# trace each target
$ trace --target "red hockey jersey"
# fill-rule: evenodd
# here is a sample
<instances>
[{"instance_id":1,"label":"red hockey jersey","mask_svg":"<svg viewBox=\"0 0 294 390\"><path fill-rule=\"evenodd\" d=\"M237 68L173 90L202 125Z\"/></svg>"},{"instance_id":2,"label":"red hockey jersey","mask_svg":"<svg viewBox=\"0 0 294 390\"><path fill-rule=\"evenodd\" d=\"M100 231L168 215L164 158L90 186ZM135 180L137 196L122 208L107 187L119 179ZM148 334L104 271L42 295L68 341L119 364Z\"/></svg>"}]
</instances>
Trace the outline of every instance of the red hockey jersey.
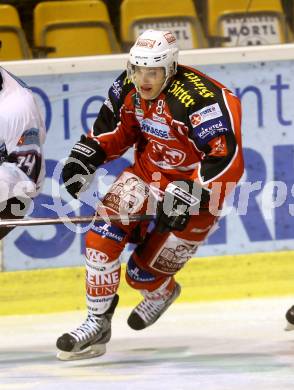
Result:
<instances>
[{"instance_id":1,"label":"red hockey jersey","mask_svg":"<svg viewBox=\"0 0 294 390\"><path fill-rule=\"evenodd\" d=\"M170 181L190 179L198 181L204 187L211 188L214 183L221 183L221 199L230 191L225 191L226 183L230 183L230 189L238 182L243 172L243 163L241 137L241 108L239 99L223 85L192 68L179 65L177 73L167 86L156 99L149 101L141 99L133 84L124 72L115 80L109 91L108 97L101 108L90 135L99 143L106 153L107 161L119 157L130 147L135 146L135 158L134 167L137 174L148 183L153 182L152 175L155 171L160 173L162 190Z\"/></svg>"}]
</instances>

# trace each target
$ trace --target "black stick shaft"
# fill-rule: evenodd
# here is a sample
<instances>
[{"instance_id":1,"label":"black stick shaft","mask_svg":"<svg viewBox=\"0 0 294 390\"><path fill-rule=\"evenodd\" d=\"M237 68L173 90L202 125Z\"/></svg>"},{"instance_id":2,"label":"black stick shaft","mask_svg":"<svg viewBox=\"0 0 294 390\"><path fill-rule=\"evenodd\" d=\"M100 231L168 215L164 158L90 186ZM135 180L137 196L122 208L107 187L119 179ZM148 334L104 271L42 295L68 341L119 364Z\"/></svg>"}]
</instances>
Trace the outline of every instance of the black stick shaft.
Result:
<instances>
[{"instance_id":1,"label":"black stick shaft","mask_svg":"<svg viewBox=\"0 0 294 390\"><path fill-rule=\"evenodd\" d=\"M52 225L69 223L78 224L84 224L95 221L96 222L101 222L109 220L111 222L117 221L122 222L151 220L156 217L152 215L141 215L135 214L127 216L113 215L107 215L105 218L101 216L83 216L71 217L49 218L36 218L14 219L8 219L0 220L0 227L7 227L30 226Z\"/></svg>"}]
</instances>

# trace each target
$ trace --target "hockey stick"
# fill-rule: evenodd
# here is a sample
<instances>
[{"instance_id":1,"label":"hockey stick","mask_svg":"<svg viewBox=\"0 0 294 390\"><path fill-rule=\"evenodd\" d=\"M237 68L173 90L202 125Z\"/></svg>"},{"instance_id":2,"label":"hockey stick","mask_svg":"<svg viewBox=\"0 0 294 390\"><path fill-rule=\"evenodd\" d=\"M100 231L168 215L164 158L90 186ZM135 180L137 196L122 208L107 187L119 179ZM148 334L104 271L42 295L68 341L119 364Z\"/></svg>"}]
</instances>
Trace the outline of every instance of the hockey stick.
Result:
<instances>
[{"instance_id":1,"label":"hockey stick","mask_svg":"<svg viewBox=\"0 0 294 390\"><path fill-rule=\"evenodd\" d=\"M143 221L155 219L155 215L141 215L135 214L133 215L126 216L114 215L110 215L103 217L95 215L91 216L63 217L59 218L38 218L16 219L8 219L0 220L0 228L3 227L31 226L52 225L69 223L78 224L82 224L94 221L97 222L107 222L107 218L111 223L116 221L124 223L132 222L137 221Z\"/></svg>"}]
</instances>

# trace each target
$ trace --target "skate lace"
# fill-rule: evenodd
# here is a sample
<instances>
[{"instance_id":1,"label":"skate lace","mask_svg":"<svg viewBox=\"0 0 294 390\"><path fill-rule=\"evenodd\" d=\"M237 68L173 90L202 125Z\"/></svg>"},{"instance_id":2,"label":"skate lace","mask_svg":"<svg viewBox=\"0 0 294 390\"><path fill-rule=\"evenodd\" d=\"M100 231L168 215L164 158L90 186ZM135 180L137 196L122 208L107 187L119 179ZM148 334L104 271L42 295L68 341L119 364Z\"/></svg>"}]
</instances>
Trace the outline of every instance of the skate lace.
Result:
<instances>
[{"instance_id":1,"label":"skate lace","mask_svg":"<svg viewBox=\"0 0 294 390\"><path fill-rule=\"evenodd\" d=\"M161 313L165 306L165 300L150 300L145 298L141 303L137 306L136 311L138 311L141 317L146 320L149 321L153 319L159 314Z\"/></svg>"},{"instance_id":2,"label":"skate lace","mask_svg":"<svg viewBox=\"0 0 294 390\"><path fill-rule=\"evenodd\" d=\"M90 339L93 337L98 333L99 333L103 326L103 318L96 317L89 315L83 324L73 331L70 332L70 336L71 335L78 341L87 341L85 340Z\"/></svg>"}]
</instances>

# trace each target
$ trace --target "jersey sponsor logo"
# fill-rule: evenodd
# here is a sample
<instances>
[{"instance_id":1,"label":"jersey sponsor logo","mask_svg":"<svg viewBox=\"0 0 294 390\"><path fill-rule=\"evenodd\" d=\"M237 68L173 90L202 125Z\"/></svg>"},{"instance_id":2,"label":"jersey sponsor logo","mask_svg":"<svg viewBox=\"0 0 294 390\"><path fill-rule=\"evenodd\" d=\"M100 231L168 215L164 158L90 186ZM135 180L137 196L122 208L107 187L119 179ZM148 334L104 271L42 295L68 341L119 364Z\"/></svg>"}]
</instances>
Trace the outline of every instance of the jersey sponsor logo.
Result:
<instances>
[{"instance_id":1,"label":"jersey sponsor logo","mask_svg":"<svg viewBox=\"0 0 294 390\"><path fill-rule=\"evenodd\" d=\"M121 271L117 270L110 273L98 274L97 273L91 274L88 271L87 279L89 283L96 286L101 285L111 285L119 282L119 278L120 272Z\"/></svg>"},{"instance_id":2,"label":"jersey sponsor logo","mask_svg":"<svg viewBox=\"0 0 294 390\"><path fill-rule=\"evenodd\" d=\"M185 85L178 80L174 80L171 84L168 90L168 92L175 96L181 103L185 105L185 107L189 107L193 106L196 102L195 101L192 97L189 92L185 87Z\"/></svg>"},{"instance_id":3,"label":"jersey sponsor logo","mask_svg":"<svg viewBox=\"0 0 294 390\"><path fill-rule=\"evenodd\" d=\"M144 116L144 112L141 108L137 108L136 106L135 110L135 114L136 118L139 122L142 121L142 120Z\"/></svg>"},{"instance_id":4,"label":"jersey sponsor logo","mask_svg":"<svg viewBox=\"0 0 294 390\"><path fill-rule=\"evenodd\" d=\"M194 90L200 95L206 98L215 96L215 94L209 90L208 89L205 85L202 80L199 76L192 72L187 72L183 75L186 76L190 83L194 86Z\"/></svg>"},{"instance_id":5,"label":"jersey sponsor logo","mask_svg":"<svg viewBox=\"0 0 294 390\"><path fill-rule=\"evenodd\" d=\"M115 80L112 85L111 89L110 90L112 94L113 94L116 99L119 99L121 95L122 89L121 84L121 80Z\"/></svg>"},{"instance_id":6,"label":"jersey sponsor logo","mask_svg":"<svg viewBox=\"0 0 294 390\"><path fill-rule=\"evenodd\" d=\"M166 145L160 143L156 141L151 141L152 148L150 154L149 152L149 157L150 159L153 163L161 168L166 169L171 169L181 164L184 160L186 156L186 154L182 151L177 149L171 148Z\"/></svg>"},{"instance_id":7,"label":"jersey sponsor logo","mask_svg":"<svg viewBox=\"0 0 294 390\"><path fill-rule=\"evenodd\" d=\"M106 268L106 266L96 265L95 265L90 261L86 258L86 262L87 266L100 272L105 272Z\"/></svg>"},{"instance_id":8,"label":"jersey sponsor logo","mask_svg":"<svg viewBox=\"0 0 294 390\"><path fill-rule=\"evenodd\" d=\"M86 288L87 294L93 297L102 296L106 296L112 294L116 292L118 288L120 277L120 270L117 270L110 273L104 273L90 272L88 269L86 272Z\"/></svg>"},{"instance_id":9,"label":"jersey sponsor logo","mask_svg":"<svg viewBox=\"0 0 294 390\"><path fill-rule=\"evenodd\" d=\"M103 299L99 298L103 296L107 296L115 294L117 292L119 283L111 285L99 286L92 286L87 283L86 285L87 299L90 300L90 297L100 297L98 298L99 303L100 302L103 302ZM95 311L94 307L90 309L93 311ZM98 309L95 310L98 311Z\"/></svg>"},{"instance_id":10,"label":"jersey sponsor logo","mask_svg":"<svg viewBox=\"0 0 294 390\"><path fill-rule=\"evenodd\" d=\"M144 112L143 109L137 108L135 110L136 114L140 116L144 116Z\"/></svg>"},{"instance_id":11,"label":"jersey sponsor logo","mask_svg":"<svg viewBox=\"0 0 294 390\"><path fill-rule=\"evenodd\" d=\"M155 280L155 276L146 271L143 270L137 266L132 257L130 257L127 267L127 273L130 278L135 281L140 282L150 282Z\"/></svg>"},{"instance_id":12,"label":"jersey sponsor logo","mask_svg":"<svg viewBox=\"0 0 294 390\"><path fill-rule=\"evenodd\" d=\"M228 131L228 129L224 120L220 120L216 121L210 121L209 125L204 127L202 125L196 132L195 130L195 135L202 140L210 139L217 135L223 134L224 133Z\"/></svg>"},{"instance_id":13,"label":"jersey sponsor logo","mask_svg":"<svg viewBox=\"0 0 294 390\"><path fill-rule=\"evenodd\" d=\"M166 119L165 118L158 115L154 113L152 115L153 120L158 122L165 123L166 123Z\"/></svg>"},{"instance_id":14,"label":"jersey sponsor logo","mask_svg":"<svg viewBox=\"0 0 294 390\"><path fill-rule=\"evenodd\" d=\"M87 296L87 301L88 301L93 304L97 304L108 303L108 302L113 300L113 296L112 295L110 296L104 295L106 296L99 296L95 298L90 297L92 296ZM99 309L95 307L91 307L91 311L94 312L99 312L100 314L100 306Z\"/></svg>"},{"instance_id":15,"label":"jersey sponsor logo","mask_svg":"<svg viewBox=\"0 0 294 390\"><path fill-rule=\"evenodd\" d=\"M104 105L112 112L114 112L113 106L109 98L108 98L104 101Z\"/></svg>"},{"instance_id":16,"label":"jersey sponsor logo","mask_svg":"<svg viewBox=\"0 0 294 390\"><path fill-rule=\"evenodd\" d=\"M18 141L17 146L28 145L35 145L40 146L40 141L39 130L36 128L32 128L24 131L22 135Z\"/></svg>"},{"instance_id":17,"label":"jersey sponsor logo","mask_svg":"<svg viewBox=\"0 0 294 390\"><path fill-rule=\"evenodd\" d=\"M135 101L135 107L137 108L141 108L141 99L139 94L137 93L135 94L133 94L132 97Z\"/></svg>"},{"instance_id":18,"label":"jersey sponsor logo","mask_svg":"<svg viewBox=\"0 0 294 390\"><path fill-rule=\"evenodd\" d=\"M123 84L124 86L132 83L132 81L126 76L123 81Z\"/></svg>"},{"instance_id":19,"label":"jersey sponsor logo","mask_svg":"<svg viewBox=\"0 0 294 390\"><path fill-rule=\"evenodd\" d=\"M107 254L103 252L90 248L86 248L86 251L87 257L91 262L96 263L101 263L105 264L108 260L109 258Z\"/></svg>"},{"instance_id":20,"label":"jersey sponsor logo","mask_svg":"<svg viewBox=\"0 0 294 390\"><path fill-rule=\"evenodd\" d=\"M221 157L227 156L228 153L226 140L224 135L222 135L220 136L212 139L209 143L211 150L209 154L210 156Z\"/></svg>"},{"instance_id":21,"label":"jersey sponsor logo","mask_svg":"<svg viewBox=\"0 0 294 390\"><path fill-rule=\"evenodd\" d=\"M190 120L193 127L196 127L201 123L202 119L201 115L197 113L194 114L193 113L190 117Z\"/></svg>"},{"instance_id":22,"label":"jersey sponsor logo","mask_svg":"<svg viewBox=\"0 0 294 390\"><path fill-rule=\"evenodd\" d=\"M97 222L90 228L104 238L108 238L117 242L121 242L125 236L125 234L122 230L115 226L113 226L103 222Z\"/></svg>"},{"instance_id":23,"label":"jersey sponsor logo","mask_svg":"<svg viewBox=\"0 0 294 390\"><path fill-rule=\"evenodd\" d=\"M140 125L143 132L151 135L161 139L169 139L169 127L167 126L151 120L150 119L146 119L146 120L141 121Z\"/></svg>"},{"instance_id":24,"label":"jersey sponsor logo","mask_svg":"<svg viewBox=\"0 0 294 390\"><path fill-rule=\"evenodd\" d=\"M108 192L105 196L103 202L105 207L111 209L117 214L134 213L139 211L147 198L149 193L149 189L147 185L138 177L128 172L124 172L112 186Z\"/></svg>"},{"instance_id":25,"label":"jersey sponsor logo","mask_svg":"<svg viewBox=\"0 0 294 390\"><path fill-rule=\"evenodd\" d=\"M138 39L136 45L137 46L143 47L146 48L151 48L149 49L153 48L156 41L155 40L147 39Z\"/></svg>"},{"instance_id":26,"label":"jersey sponsor logo","mask_svg":"<svg viewBox=\"0 0 294 390\"><path fill-rule=\"evenodd\" d=\"M218 103L217 103L210 105L203 108L195 112L189 116L189 118L193 128L197 127L201 124L210 120L224 116L223 115L223 114Z\"/></svg>"},{"instance_id":27,"label":"jersey sponsor logo","mask_svg":"<svg viewBox=\"0 0 294 390\"><path fill-rule=\"evenodd\" d=\"M155 270L163 273L172 275L179 271L185 264L193 255L198 247L199 243L193 243L181 242L174 240L171 236L160 249L156 257L151 261L149 266Z\"/></svg>"}]
</instances>

